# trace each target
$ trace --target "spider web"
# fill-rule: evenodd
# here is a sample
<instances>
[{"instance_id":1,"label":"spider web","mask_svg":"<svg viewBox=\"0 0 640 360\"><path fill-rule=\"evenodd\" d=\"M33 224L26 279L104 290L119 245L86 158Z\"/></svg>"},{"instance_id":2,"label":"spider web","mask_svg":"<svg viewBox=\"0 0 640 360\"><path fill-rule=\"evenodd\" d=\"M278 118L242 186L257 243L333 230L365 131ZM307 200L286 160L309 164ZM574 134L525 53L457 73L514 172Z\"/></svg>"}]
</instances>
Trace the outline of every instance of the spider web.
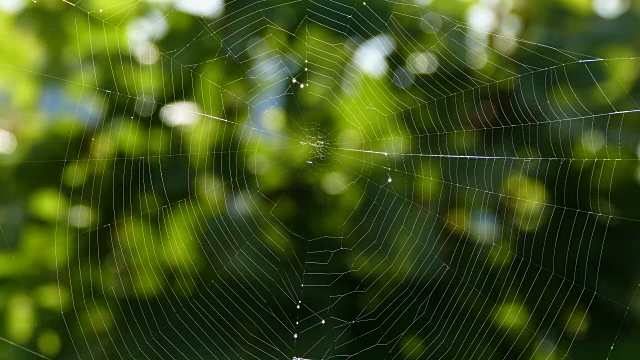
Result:
<instances>
[{"instance_id":1,"label":"spider web","mask_svg":"<svg viewBox=\"0 0 640 360\"><path fill-rule=\"evenodd\" d=\"M620 175L637 162L627 129L640 110L618 69L639 66L636 58L602 59L516 38L517 31L492 32L480 23L458 21L429 7L406 1L217 1L197 17L197 30L184 24L195 10L185 1L64 1L66 28L75 38L71 66L77 75L39 74L74 95L73 120L63 158L36 159L29 167L62 162L65 168L59 186L58 212L68 219L52 233L60 289L68 289L69 302L61 307L65 345L62 357L84 358L259 359L548 359L577 358L572 349L588 341L595 358L614 358L617 342L634 298L606 287L626 271L616 264L612 234L619 224L639 222L636 215L619 212L610 192ZM590 317L593 307L610 314L606 319ZM507 15L502 25L518 28ZM36 2L28 11L36 11L45 2Z\"/></svg>"}]
</instances>

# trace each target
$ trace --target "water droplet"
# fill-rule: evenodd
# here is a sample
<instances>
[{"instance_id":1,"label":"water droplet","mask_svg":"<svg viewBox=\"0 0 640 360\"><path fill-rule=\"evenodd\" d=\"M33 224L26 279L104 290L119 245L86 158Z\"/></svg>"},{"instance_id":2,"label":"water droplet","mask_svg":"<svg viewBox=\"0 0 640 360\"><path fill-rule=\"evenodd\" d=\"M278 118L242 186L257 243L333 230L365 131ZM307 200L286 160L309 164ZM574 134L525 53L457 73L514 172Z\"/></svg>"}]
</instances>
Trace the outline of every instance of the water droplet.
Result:
<instances>
[{"instance_id":1,"label":"water droplet","mask_svg":"<svg viewBox=\"0 0 640 360\"><path fill-rule=\"evenodd\" d=\"M300 84L300 88L304 88L305 86L305 84Z\"/></svg>"},{"instance_id":2,"label":"water droplet","mask_svg":"<svg viewBox=\"0 0 640 360\"><path fill-rule=\"evenodd\" d=\"M389 182L387 183L391 183L392 182L392 178L390 176L387 181Z\"/></svg>"},{"instance_id":3,"label":"water droplet","mask_svg":"<svg viewBox=\"0 0 640 360\"><path fill-rule=\"evenodd\" d=\"M308 160L308 161L305 162L308 164L313 164L313 162Z\"/></svg>"},{"instance_id":4,"label":"water droplet","mask_svg":"<svg viewBox=\"0 0 640 360\"><path fill-rule=\"evenodd\" d=\"M99 12L102 13L103 11L103 9L100 9Z\"/></svg>"},{"instance_id":5,"label":"water droplet","mask_svg":"<svg viewBox=\"0 0 640 360\"><path fill-rule=\"evenodd\" d=\"M325 320L323 320L322 319L321 324L325 324Z\"/></svg>"},{"instance_id":6,"label":"water droplet","mask_svg":"<svg viewBox=\"0 0 640 360\"><path fill-rule=\"evenodd\" d=\"M294 339L298 337L298 334L294 334Z\"/></svg>"},{"instance_id":7,"label":"water droplet","mask_svg":"<svg viewBox=\"0 0 640 360\"><path fill-rule=\"evenodd\" d=\"M297 305L297 309L300 309L300 305Z\"/></svg>"}]
</instances>

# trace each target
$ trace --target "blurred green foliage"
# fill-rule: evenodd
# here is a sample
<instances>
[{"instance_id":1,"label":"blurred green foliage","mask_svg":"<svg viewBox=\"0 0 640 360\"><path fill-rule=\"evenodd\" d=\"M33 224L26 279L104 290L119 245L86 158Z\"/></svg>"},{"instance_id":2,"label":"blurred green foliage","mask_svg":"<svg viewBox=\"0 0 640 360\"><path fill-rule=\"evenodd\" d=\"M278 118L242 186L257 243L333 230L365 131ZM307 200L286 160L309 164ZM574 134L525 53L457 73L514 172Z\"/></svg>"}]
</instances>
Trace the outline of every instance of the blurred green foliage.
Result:
<instances>
[{"instance_id":1,"label":"blurred green foliage","mask_svg":"<svg viewBox=\"0 0 640 360\"><path fill-rule=\"evenodd\" d=\"M34 359L29 349L48 358L242 358L294 358L299 350L312 360L354 354L358 358L441 358L628 359L640 352L640 297L635 295L640 272L638 163L640 76L640 4L634 1L614 20L592 0L534 1L351 1L227 1L222 15L205 19L173 8L170 1L105 1L11 0L24 8L0 11L0 211L0 358ZM388 55L386 76L368 75L354 59L369 39L385 42L384 34L396 43ZM294 322L320 310L327 327L311 327L293 342ZM466 24L481 24L487 10L495 17L489 34L474 33ZM305 304L300 313L290 302L293 294ZM342 333L345 319L358 320ZM421 67L420 58L439 62ZM580 63L587 59L618 59Z\"/></svg>"}]
</instances>

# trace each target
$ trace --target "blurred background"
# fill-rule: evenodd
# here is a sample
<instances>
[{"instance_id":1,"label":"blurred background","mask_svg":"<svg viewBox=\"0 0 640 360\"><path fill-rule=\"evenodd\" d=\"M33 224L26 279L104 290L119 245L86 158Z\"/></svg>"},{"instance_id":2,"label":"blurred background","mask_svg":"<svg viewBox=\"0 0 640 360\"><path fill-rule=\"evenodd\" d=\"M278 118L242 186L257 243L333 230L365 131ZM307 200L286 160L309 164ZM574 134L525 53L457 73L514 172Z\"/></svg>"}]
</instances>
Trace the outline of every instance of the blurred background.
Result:
<instances>
[{"instance_id":1,"label":"blurred background","mask_svg":"<svg viewBox=\"0 0 640 360\"><path fill-rule=\"evenodd\" d=\"M640 2L629 0L416 0L382 1L266 0L0 0L0 359L108 359L270 359L634 359L640 351L640 206Z\"/></svg>"}]
</instances>

